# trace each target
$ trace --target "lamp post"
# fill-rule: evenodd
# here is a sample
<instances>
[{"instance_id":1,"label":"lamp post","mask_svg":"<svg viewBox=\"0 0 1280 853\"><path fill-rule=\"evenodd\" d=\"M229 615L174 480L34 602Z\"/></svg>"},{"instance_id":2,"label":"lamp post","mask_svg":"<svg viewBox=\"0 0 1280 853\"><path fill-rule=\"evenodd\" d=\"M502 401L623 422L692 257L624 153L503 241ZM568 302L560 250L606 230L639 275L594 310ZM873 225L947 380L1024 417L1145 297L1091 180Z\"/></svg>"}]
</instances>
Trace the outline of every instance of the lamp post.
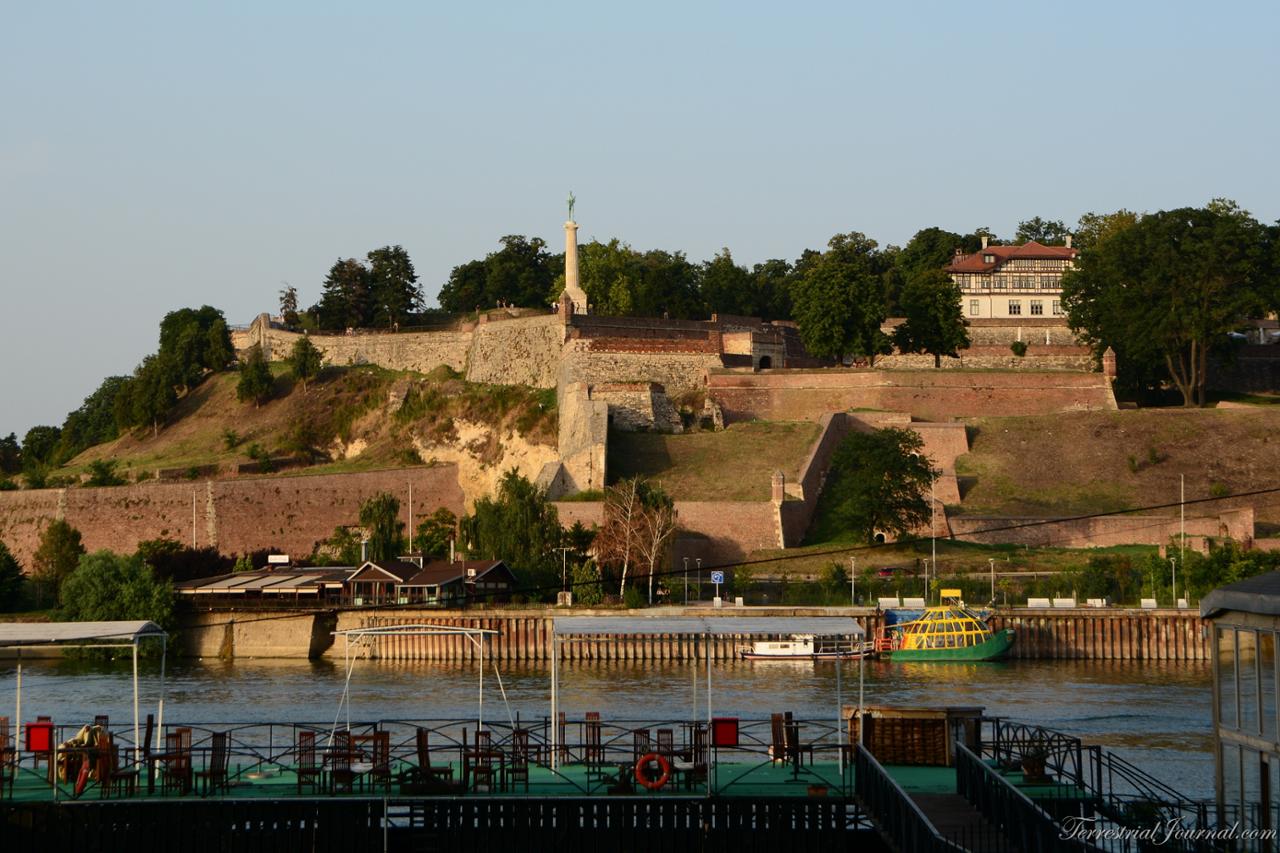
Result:
<instances>
[{"instance_id":1,"label":"lamp post","mask_svg":"<svg viewBox=\"0 0 1280 853\"><path fill-rule=\"evenodd\" d=\"M989 558L991 590L991 601L995 603L995 583L994 562L994 558Z\"/></svg>"},{"instance_id":2,"label":"lamp post","mask_svg":"<svg viewBox=\"0 0 1280 853\"><path fill-rule=\"evenodd\" d=\"M698 570L697 600L701 601L701 591L702 585L701 568L702 558L695 558L696 565Z\"/></svg>"},{"instance_id":3,"label":"lamp post","mask_svg":"<svg viewBox=\"0 0 1280 853\"><path fill-rule=\"evenodd\" d=\"M567 551L573 549L569 547L559 547L552 550L560 550L562 553L562 590L567 592Z\"/></svg>"},{"instance_id":4,"label":"lamp post","mask_svg":"<svg viewBox=\"0 0 1280 853\"><path fill-rule=\"evenodd\" d=\"M1172 569L1172 584L1173 606L1177 608L1178 597L1176 581L1176 574L1177 558L1170 558Z\"/></svg>"},{"instance_id":5,"label":"lamp post","mask_svg":"<svg viewBox=\"0 0 1280 853\"><path fill-rule=\"evenodd\" d=\"M851 556L851 570L850 574L851 586L851 607L856 606L856 556Z\"/></svg>"},{"instance_id":6,"label":"lamp post","mask_svg":"<svg viewBox=\"0 0 1280 853\"><path fill-rule=\"evenodd\" d=\"M684 570L683 574L684 584L684 603L687 608L688 602L688 567L689 559L686 555L683 559Z\"/></svg>"}]
</instances>

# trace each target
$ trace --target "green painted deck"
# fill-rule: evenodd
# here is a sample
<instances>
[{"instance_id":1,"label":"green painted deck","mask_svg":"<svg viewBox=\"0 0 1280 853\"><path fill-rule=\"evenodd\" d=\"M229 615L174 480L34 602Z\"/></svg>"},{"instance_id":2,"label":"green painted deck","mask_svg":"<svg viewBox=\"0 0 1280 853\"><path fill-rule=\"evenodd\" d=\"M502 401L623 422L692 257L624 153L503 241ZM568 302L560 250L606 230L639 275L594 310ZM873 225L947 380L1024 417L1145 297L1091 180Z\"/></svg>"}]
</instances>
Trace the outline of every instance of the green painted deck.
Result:
<instances>
[{"instance_id":1,"label":"green painted deck","mask_svg":"<svg viewBox=\"0 0 1280 853\"><path fill-rule=\"evenodd\" d=\"M767 761L761 762L722 761L712 769L709 792L722 797L796 797L823 796L838 797L853 790L853 767L840 768L835 762L816 761L799 767ZM528 789L521 783L505 790L456 792L455 797L604 797L622 794L656 798L708 796L707 781L698 781L691 789L680 776L674 777L661 791L651 792L635 784L629 792L618 787L621 764L606 764L603 772L591 772L584 764L566 764L557 769L530 765ZM262 773L256 767L232 764L229 769L230 785L228 792L211 795L211 799L330 799L380 797L388 791L383 786L356 786L354 793L330 794L304 786L300 794L292 768L272 768ZM935 794L954 793L957 785L953 767L889 766L885 768L906 793ZM29 767L21 767L11 795L15 802L75 801L72 783L49 784L43 766L38 774ZM1013 772L1002 774L1031 798L1079 799L1084 793L1073 785L1051 784L1026 785L1021 773ZM148 795L144 781L135 795L115 794L107 800L149 800L200 799L198 790L182 796L174 792L162 793L158 780L155 792ZM396 779L409 765L393 761L391 795L404 798ZM78 800L100 801L100 790L96 782L90 782ZM819 795L816 788L827 789Z\"/></svg>"}]
</instances>

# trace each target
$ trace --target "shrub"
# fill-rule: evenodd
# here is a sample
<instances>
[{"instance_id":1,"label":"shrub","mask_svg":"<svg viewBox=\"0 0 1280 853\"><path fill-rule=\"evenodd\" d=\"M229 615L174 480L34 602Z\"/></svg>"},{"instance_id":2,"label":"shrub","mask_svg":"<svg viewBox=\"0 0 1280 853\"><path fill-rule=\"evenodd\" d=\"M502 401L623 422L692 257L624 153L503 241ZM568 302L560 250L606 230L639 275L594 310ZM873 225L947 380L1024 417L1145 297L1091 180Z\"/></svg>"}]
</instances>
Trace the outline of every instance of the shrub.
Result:
<instances>
[{"instance_id":1,"label":"shrub","mask_svg":"<svg viewBox=\"0 0 1280 853\"><path fill-rule=\"evenodd\" d=\"M149 620L167 628L172 624L174 600L172 588L168 581L160 580L140 555L124 556L105 550L81 557L77 567L66 580L60 592L61 609L60 616L69 621Z\"/></svg>"},{"instance_id":2,"label":"shrub","mask_svg":"<svg viewBox=\"0 0 1280 853\"><path fill-rule=\"evenodd\" d=\"M106 487L123 485L126 481L116 473L117 464L116 460L99 459L89 463L90 475L85 485L93 487Z\"/></svg>"},{"instance_id":3,"label":"shrub","mask_svg":"<svg viewBox=\"0 0 1280 853\"><path fill-rule=\"evenodd\" d=\"M239 435L237 431L231 428L225 428L222 435L224 446L226 450L232 450L239 446L243 441L243 437Z\"/></svg>"},{"instance_id":4,"label":"shrub","mask_svg":"<svg viewBox=\"0 0 1280 853\"><path fill-rule=\"evenodd\" d=\"M1014 355L1020 358L1026 355L1028 348L1028 344L1024 341L1018 341L1011 342L1010 348Z\"/></svg>"},{"instance_id":5,"label":"shrub","mask_svg":"<svg viewBox=\"0 0 1280 853\"><path fill-rule=\"evenodd\" d=\"M1210 493L1212 497L1219 498L1226 497L1231 493L1230 489L1226 484L1219 482L1213 482L1210 487Z\"/></svg>"}]
</instances>

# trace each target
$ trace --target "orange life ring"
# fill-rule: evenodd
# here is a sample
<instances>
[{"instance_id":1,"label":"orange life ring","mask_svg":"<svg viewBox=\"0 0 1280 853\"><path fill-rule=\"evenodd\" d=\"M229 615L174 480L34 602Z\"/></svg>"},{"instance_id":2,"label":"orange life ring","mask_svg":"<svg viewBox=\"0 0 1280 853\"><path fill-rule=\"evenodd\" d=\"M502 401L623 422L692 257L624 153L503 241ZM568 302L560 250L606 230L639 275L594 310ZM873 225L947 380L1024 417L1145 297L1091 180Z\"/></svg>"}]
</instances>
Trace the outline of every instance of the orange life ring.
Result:
<instances>
[{"instance_id":1,"label":"orange life ring","mask_svg":"<svg viewBox=\"0 0 1280 853\"><path fill-rule=\"evenodd\" d=\"M635 768L635 778L645 788L651 791L661 790L669 780L671 773L671 766L669 762L663 755L651 752L641 757L637 762ZM643 771L651 762L656 760L662 773L655 779L649 779Z\"/></svg>"},{"instance_id":2,"label":"orange life ring","mask_svg":"<svg viewBox=\"0 0 1280 853\"><path fill-rule=\"evenodd\" d=\"M87 785L90 773L90 758L86 755L81 762L78 775L74 787L74 796L79 797L84 791Z\"/></svg>"}]
</instances>

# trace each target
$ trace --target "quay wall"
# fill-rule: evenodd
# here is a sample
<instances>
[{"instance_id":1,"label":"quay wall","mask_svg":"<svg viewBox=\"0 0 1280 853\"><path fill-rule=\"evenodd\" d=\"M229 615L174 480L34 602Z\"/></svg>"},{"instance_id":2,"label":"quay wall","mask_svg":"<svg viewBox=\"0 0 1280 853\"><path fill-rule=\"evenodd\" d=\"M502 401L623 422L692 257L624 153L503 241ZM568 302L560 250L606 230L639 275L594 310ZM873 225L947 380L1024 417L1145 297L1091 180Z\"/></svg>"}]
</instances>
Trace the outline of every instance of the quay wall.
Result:
<instances>
[{"instance_id":1,"label":"quay wall","mask_svg":"<svg viewBox=\"0 0 1280 853\"><path fill-rule=\"evenodd\" d=\"M550 660L552 620L557 614L613 616L626 615L622 610L509 609L455 610L422 609L270 612L213 610L188 615L178 631L187 655L207 657L343 658L344 642L333 642L333 630L405 624L431 624L493 629L500 633L486 642L485 660L541 662ZM994 628L1013 628L1018 634L1010 656L1016 659L1208 661L1211 653L1203 623L1195 611L1183 610L1001 608L990 619ZM752 638L732 636L711 639L675 634L649 637L617 636L561 641L560 658L566 661L677 661L710 659L718 661L733 660ZM384 660L468 662L478 659L477 648L461 636L388 636L355 653ZM645 611L638 615L765 616L854 616L875 635L882 628L883 615L872 608L815 608L755 607L744 610L736 608Z\"/></svg>"}]
</instances>

